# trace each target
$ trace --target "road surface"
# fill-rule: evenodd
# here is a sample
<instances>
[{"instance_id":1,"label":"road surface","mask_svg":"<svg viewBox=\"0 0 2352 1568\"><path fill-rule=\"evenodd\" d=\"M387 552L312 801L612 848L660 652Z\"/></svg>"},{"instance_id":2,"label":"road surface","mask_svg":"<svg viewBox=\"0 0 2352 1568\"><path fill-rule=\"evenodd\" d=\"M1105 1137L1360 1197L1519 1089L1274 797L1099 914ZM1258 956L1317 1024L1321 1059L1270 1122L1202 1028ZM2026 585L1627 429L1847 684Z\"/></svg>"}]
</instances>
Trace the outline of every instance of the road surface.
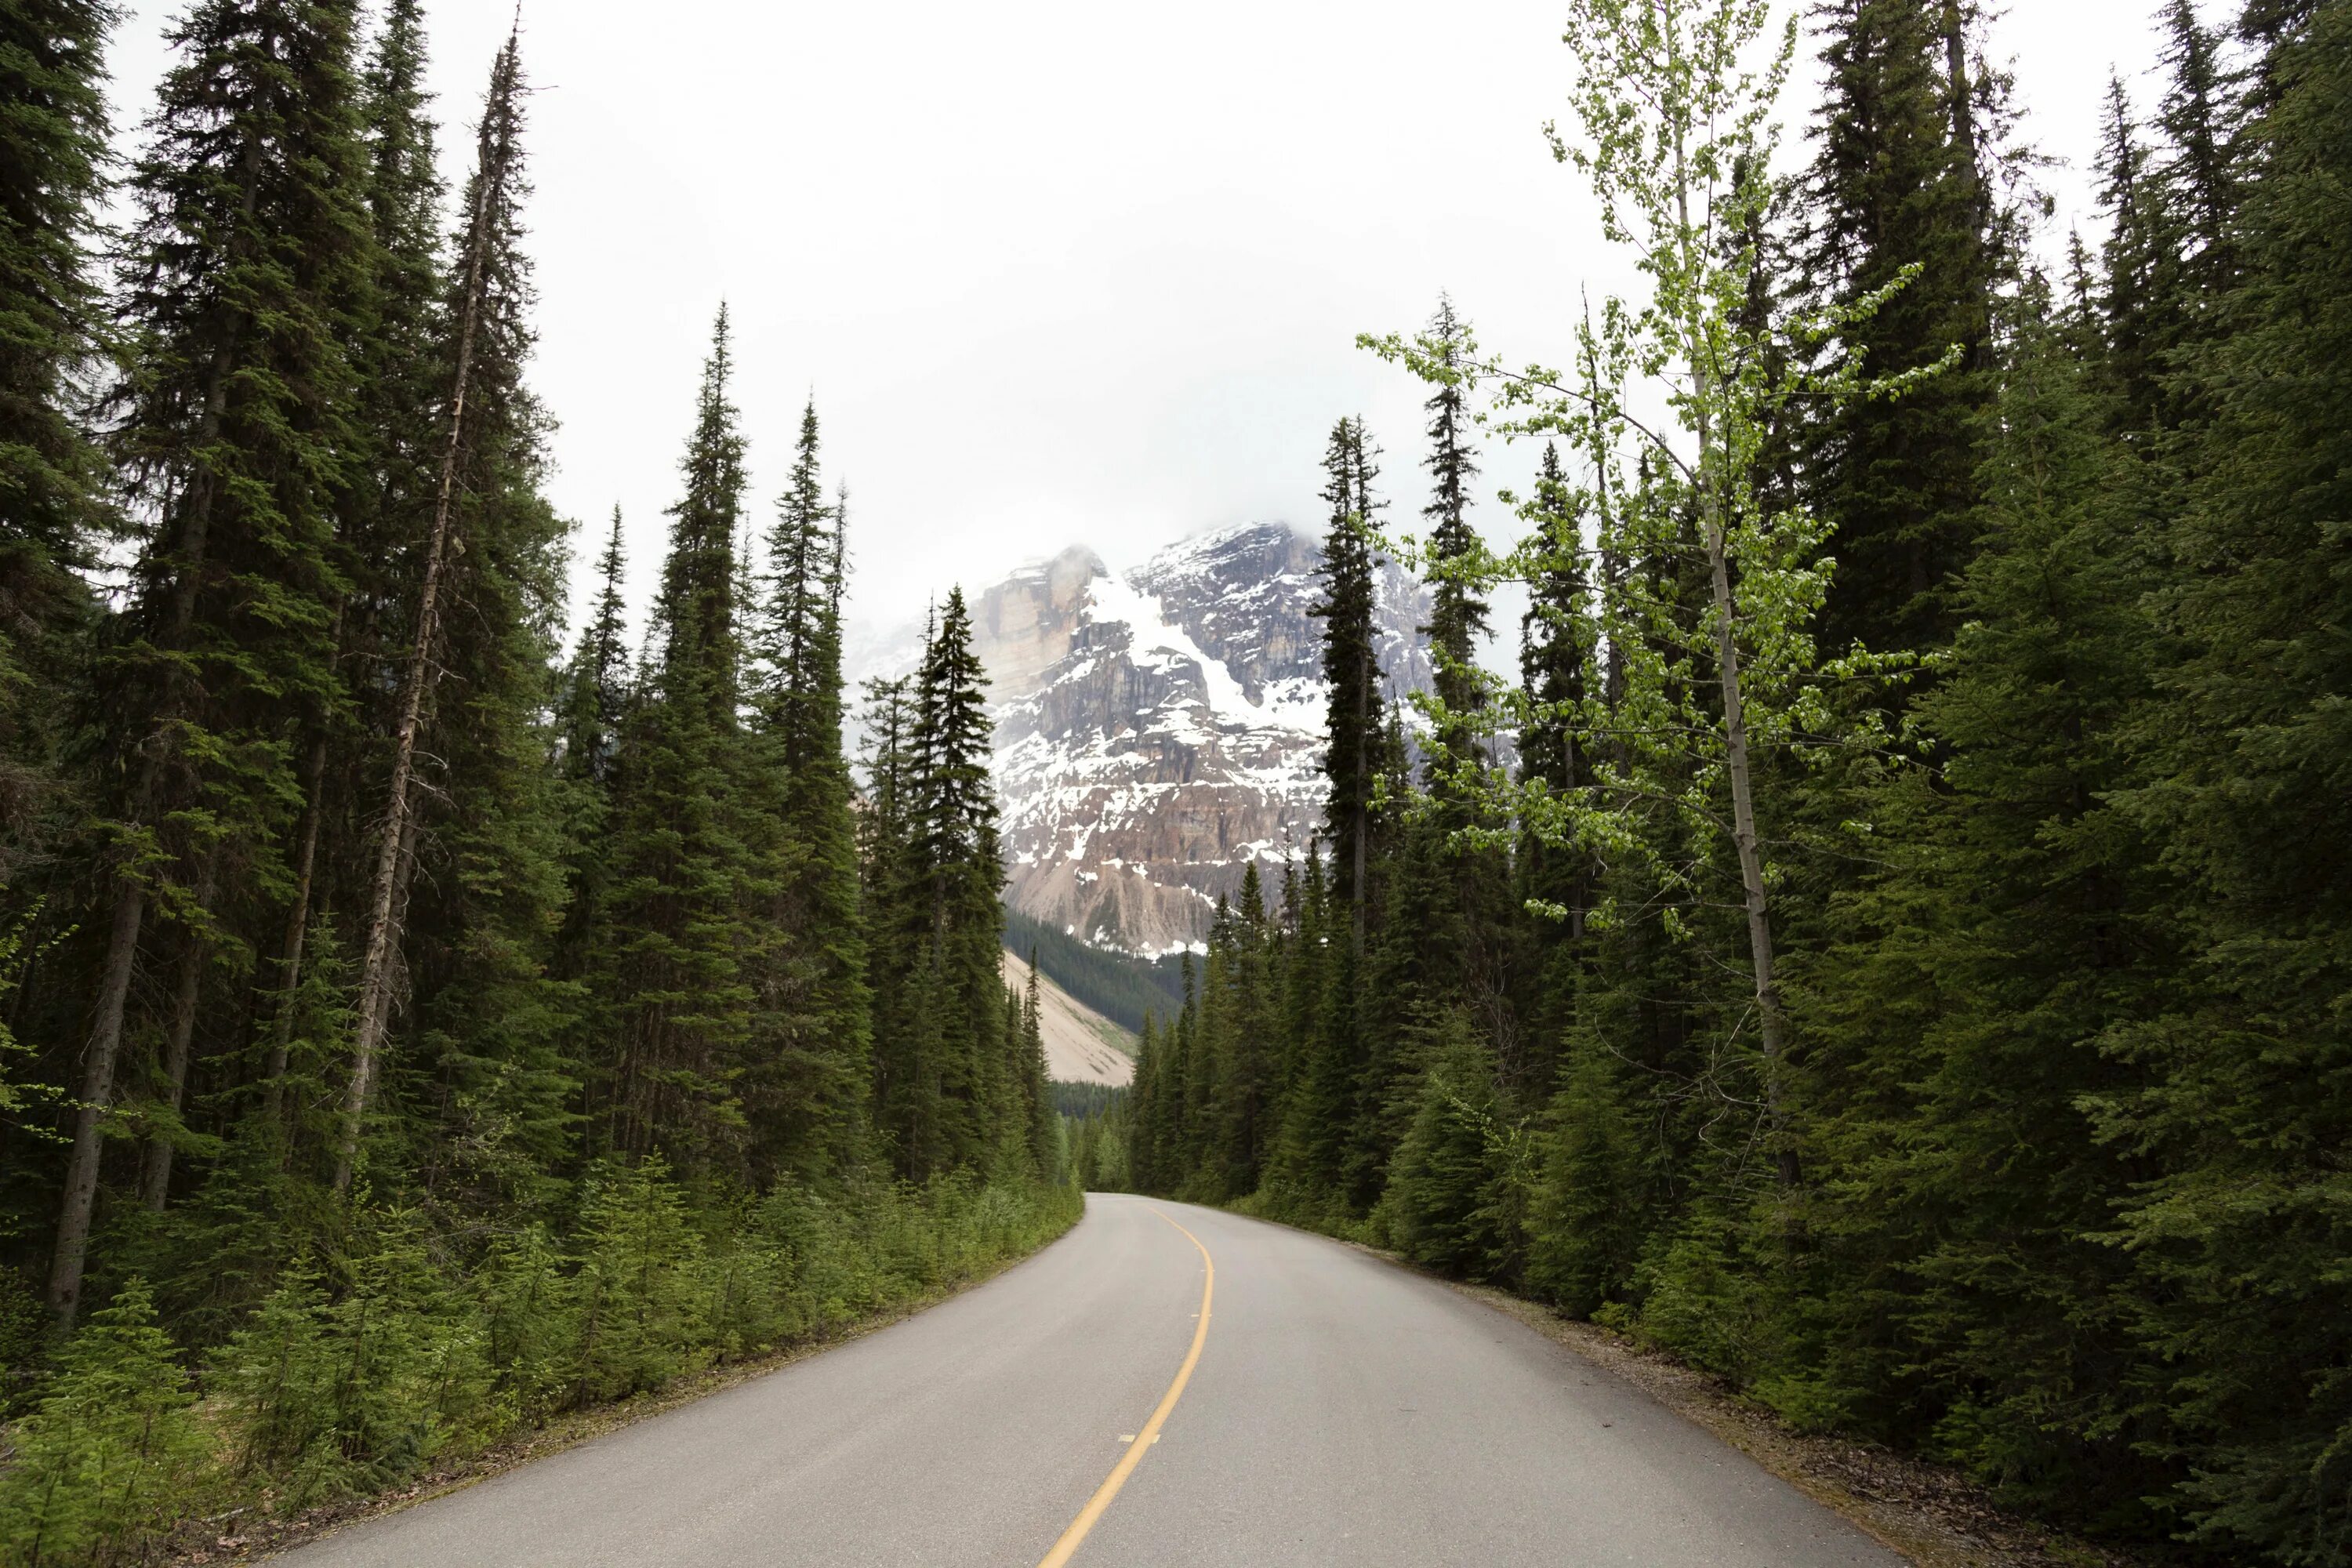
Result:
<instances>
[{"instance_id":1,"label":"road surface","mask_svg":"<svg viewBox=\"0 0 2352 1568\"><path fill-rule=\"evenodd\" d=\"M445 1498L352 1528L289 1555L299 1568L1426 1568L1441 1564L1563 1568L1898 1568L1903 1561L1694 1426L1513 1320L1439 1285L1328 1240L1185 1205L1098 1194L1073 1233L1017 1268L908 1321Z\"/></svg>"}]
</instances>

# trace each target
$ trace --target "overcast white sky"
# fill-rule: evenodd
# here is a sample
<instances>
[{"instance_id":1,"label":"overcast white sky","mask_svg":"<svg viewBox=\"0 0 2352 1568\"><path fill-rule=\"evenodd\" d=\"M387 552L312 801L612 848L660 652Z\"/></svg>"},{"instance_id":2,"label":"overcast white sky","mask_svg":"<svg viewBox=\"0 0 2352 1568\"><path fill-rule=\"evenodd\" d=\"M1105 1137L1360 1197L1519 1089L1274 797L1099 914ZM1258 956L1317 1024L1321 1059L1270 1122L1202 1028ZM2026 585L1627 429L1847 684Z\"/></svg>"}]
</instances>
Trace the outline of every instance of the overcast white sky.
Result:
<instances>
[{"instance_id":1,"label":"overcast white sky","mask_svg":"<svg viewBox=\"0 0 2352 1568\"><path fill-rule=\"evenodd\" d=\"M534 380L557 417L555 500L594 538L614 501L626 510L635 600L650 593L710 318L722 297L733 305L756 489L763 510L781 482L801 399L816 392L831 468L854 489L855 615L867 625L898 621L956 580L976 586L1075 541L1122 565L1181 535L1246 518L1317 521L1318 455L1333 418L1361 410L1384 443L1400 513L1419 507L1417 388L1352 345L1356 332L1413 327L1448 289L1487 343L1517 359L1563 360L1580 286L1622 277L1593 231L1575 174L1552 163L1538 128L1560 111L1569 67L1559 0L1198 0L1179 8L1073 0L897 0L889 5L804 0L524 0L541 351ZM1995 31L1995 53L2013 58L2030 139L2078 167L2050 172L2061 225L2087 208L2083 177L2110 67L2153 101L2154 0L2021 0ZM515 12L512 0L430 0L434 73L453 179L490 58ZM159 37L181 0L133 0L114 53L118 124L134 128L164 61Z\"/></svg>"}]
</instances>

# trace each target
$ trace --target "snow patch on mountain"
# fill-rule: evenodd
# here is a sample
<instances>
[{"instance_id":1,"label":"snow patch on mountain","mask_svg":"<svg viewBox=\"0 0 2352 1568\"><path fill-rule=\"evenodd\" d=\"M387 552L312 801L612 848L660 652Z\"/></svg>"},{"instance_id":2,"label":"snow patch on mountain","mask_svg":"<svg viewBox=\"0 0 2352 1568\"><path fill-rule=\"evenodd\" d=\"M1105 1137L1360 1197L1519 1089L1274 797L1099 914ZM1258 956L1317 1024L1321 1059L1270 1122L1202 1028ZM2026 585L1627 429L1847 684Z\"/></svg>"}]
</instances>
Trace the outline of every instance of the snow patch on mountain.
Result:
<instances>
[{"instance_id":1,"label":"snow patch on mountain","mask_svg":"<svg viewBox=\"0 0 2352 1568\"><path fill-rule=\"evenodd\" d=\"M1252 862L1275 888L1284 864L1299 860L1321 826L1326 688L1320 672L1322 622L1309 613L1319 595L1320 550L1281 522L1253 522L1214 531L1172 545L1127 574L1114 575L1093 551L1078 545L1016 571L973 600L976 647L991 675L1008 900L1025 912L1095 943L1151 956L1202 942L1218 897L1234 893ZM1429 684L1426 590L1398 566L1386 566L1378 584L1378 648L1391 698L1401 702Z\"/></svg>"}]
</instances>

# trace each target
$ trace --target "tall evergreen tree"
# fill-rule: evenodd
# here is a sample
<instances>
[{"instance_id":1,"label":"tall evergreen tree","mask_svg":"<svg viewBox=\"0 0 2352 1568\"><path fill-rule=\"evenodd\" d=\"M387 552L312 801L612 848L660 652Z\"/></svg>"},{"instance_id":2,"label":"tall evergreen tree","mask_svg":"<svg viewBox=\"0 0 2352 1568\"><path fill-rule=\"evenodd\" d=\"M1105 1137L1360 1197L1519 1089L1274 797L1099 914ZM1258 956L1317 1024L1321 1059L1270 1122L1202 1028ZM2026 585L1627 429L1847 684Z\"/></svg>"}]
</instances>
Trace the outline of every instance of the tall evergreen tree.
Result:
<instances>
[{"instance_id":1,"label":"tall evergreen tree","mask_svg":"<svg viewBox=\"0 0 2352 1568\"><path fill-rule=\"evenodd\" d=\"M565 773L572 781L602 785L609 781L631 684L623 586L625 565L621 508L614 507L605 546L596 561L598 589L564 683L562 752Z\"/></svg>"},{"instance_id":2,"label":"tall evergreen tree","mask_svg":"<svg viewBox=\"0 0 2352 1568\"><path fill-rule=\"evenodd\" d=\"M45 835L33 826L50 812L58 785L54 772L72 644L94 608L73 573L87 563L103 524L100 459L82 423L85 366L99 350L98 302L83 271L83 249L91 236L108 129L102 93L104 41L114 12L100 0L21 0L0 8L0 116L10 154L0 165L0 514L8 521L0 533L0 888L12 880L23 858L42 853Z\"/></svg>"},{"instance_id":3,"label":"tall evergreen tree","mask_svg":"<svg viewBox=\"0 0 2352 1568\"><path fill-rule=\"evenodd\" d=\"M535 414L520 401L520 374L530 336L522 314L529 284L519 247L518 192L522 85L518 38L510 37L493 70L479 134L477 167L467 194L469 218L457 247L447 382L445 386L438 469L394 723L390 775L366 898L352 1062L334 1180L338 1191L347 1188L390 1019L405 923L406 888L416 857L415 805L418 746L438 677L456 567L469 544L459 531L466 502L484 493L464 483L486 459L499 480L516 478L498 466L537 461L512 449L517 440L536 442ZM485 404L509 428L486 434ZM520 553L509 564L529 571Z\"/></svg>"},{"instance_id":4,"label":"tall evergreen tree","mask_svg":"<svg viewBox=\"0 0 2352 1568\"><path fill-rule=\"evenodd\" d=\"M1376 598L1373 482L1377 470L1361 420L1343 418L1333 427L1323 460L1326 480L1322 496L1331 510L1323 550L1323 593L1310 613L1325 621L1323 670L1328 694L1327 742L1323 765L1330 785L1328 811L1336 896L1350 906L1356 943L1362 944L1372 835L1372 805L1382 703L1373 623Z\"/></svg>"},{"instance_id":5,"label":"tall evergreen tree","mask_svg":"<svg viewBox=\"0 0 2352 1568\"><path fill-rule=\"evenodd\" d=\"M2193 889L2180 903L2198 957L2195 992L2117 1043L2158 1082L2103 1107L2106 1131L2156 1166L2117 1220L2141 1263L2154 1385L2197 1469L2185 1489L2202 1539L2225 1555L2264 1551L2281 1563L2346 1560L2344 1434L2352 1428L2352 1339L2334 1300L2347 1239L2339 1151L2352 1142L2342 1085L2352 1069L2346 998L2352 997L2352 851L2342 785L2352 771L2343 693L2352 689L2345 517L2351 514L2352 262L2341 243L2344 191L2352 175L2352 9L2323 4L2272 53L2273 102L2253 132L2260 151L2234 230L2245 277L2221 306L2228 334L2185 357L2210 423L2194 435L2193 479L2165 543L2178 569L2157 600L2164 625L2188 645L2147 730L2156 776L2130 803Z\"/></svg>"},{"instance_id":6,"label":"tall evergreen tree","mask_svg":"<svg viewBox=\"0 0 2352 1568\"><path fill-rule=\"evenodd\" d=\"M731 396L732 347L727 311L719 311L681 471L686 493L671 510L670 545L650 631L652 649L620 748L608 843L612 877L592 963L609 1033L591 1107L601 1146L632 1156L660 1152L681 1172L724 1174L742 1169L744 1121L739 1096L755 997L741 967L746 847L736 544L745 503L744 444Z\"/></svg>"},{"instance_id":7,"label":"tall evergreen tree","mask_svg":"<svg viewBox=\"0 0 2352 1568\"><path fill-rule=\"evenodd\" d=\"M1835 527L1837 570L1822 616L1823 642L1835 650L1857 642L1876 651L1922 650L1947 643L1957 623L1946 587L1972 555L1979 441L1989 400L1991 295L2000 268L1967 44L1969 7L1950 0L1831 0L1817 7L1827 89L1817 120L1815 157L1805 182L1804 282L1831 307L1849 313L1834 350L1871 376L1888 377L1953 361L1945 371L1897 398L1847 398L1805 436L1811 505ZM1891 288L1874 310L1856 308Z\"/></svg>"},{"instance_id":8,"label":"tall evergreen tree","mask_svg":"<svg viewBox=\"0 0 2352 1568\"><path fill-rule=\"evenodd\" d=\"M1490 630L1488 608L1480 585L1480 541L1468 518L1472 485L1479 473L1469 427L1470 366L1475 353L1468 324L1460 319L1449 298L1443 298L1422 338L1436 383L1426 403L1430 452L1423 465L1431 475L1432 497L1422 511L1429 526L1424 552L1431 568L1432 620L1424 628L1436 667L1436 692L1447 718L1439 743L1460 763L1476 761L1475 722L1486 697L1475 666L1479 640Z\"/></svg>"},{"instance_id":9,"label":"tall evergreen tree","mask_svg":"<svg viewBox=\"0 0 2352 1568\"><path fill-rule=\"evenodd\" d=\"M942 1033L939 1058L948 1146L958 1163L981 1163L1001 1134L1012 1089L1002 1033L1002 872L995 806L988 769L992 729L985 706L986 674L973 647L971 616L961 590L950 590L917 679L910 742L915 792L912 856L927 935L921 959Z\"/></svg>"},{"instance_id":10,"label":"tall evergreen tree","mask_svg":"<svg viewBox=\"0 0 2352 1568\"><path fill-rule=\"evenodd\" d=\"M1874 806L1880 869L1838 912L1843 941L1807 991L1809 1152L1822 1194L1812 1215L1822 1395L1854 1423L1917 1442L1940 1420L1950 1451L2018 1495L2046 1486L2042 1502L2125 1517L2164 1482L2130 1452L2155 1436L2105 1372L2133 1353L2119 1299L2129 1259L2097 1238L2145 1171L2127 1148L2100 1137L2086 1107L2141 1081L2137 1071L2101 1049L2102 1032L2149 1008L2180 963L2173 885L2158 872L2151 840L2114 803L2136 772L2125 738L2166 645L2143 608L2151 582L2120 476L2131 461L2056 324L2041 317L2038 288L2021 308L1986 480L1990 542L1959 589L1969 626L1919 715L1948 753L1939 776L1910 769L1885 782Z\"/></svg>"},{"instance_id":11,"label":"tall evergreen tree","mask_svg":"<svg viewBox=\"0 0 2352 1568\"><path fill-rule=\"evenodd\" d=\"M761 651L759 775L753 783L768 814L769 859L757 928L768 952L761 964L760 1046L745 1092L764 1172L792 1172L804 1179L853 1159L866 1146L866 1087L872 1044L865 952L858 920L858 870L849 773L841 742L844 711L840 611L845 572L845 506L828 506L821 480L818 419L813 402L804 410L793 468L769 541L766 594L752 638Z\"/></svg>"},{"instance_id":12,"label":"tall evergreen tree","mask_svg":"<svg viewBox=\"0 0 2352 1568\"><path fill-rule=\"evenodd\" d=\"M465 435L445 482L453 493L436 694L429 713L412 884L401 893L414 1077L398 1099L425 1125L425 1176L451 1205L530 1206L569 1159L577 1089L576 997L550 984L551 944L567 897L568 831L556 770L557 647L570 530L546 500L548 419L525 378L536 341L521 205L530 194L521 139L528 89L512 37L496 60L484 102L482 133L439 322L446 360L464 363Z\"/></svg>"},{"instance_id":13,"label":"tall evergreen tree","mask_svg":"<svg viewBox=\"0 0 2352 1568\"><path fill-rule=\"evenodd\" d=\"M109 889L72 1155L66 1173L50 1284L52 1308L68 1321L77 1310L120 1056L143 944L173 948L180 972L169 986L166 1055L184 1058L217 932L216 907L278 876L287 804L299 798L289 716L337 702L332 605L342 591L331 561L332 506L349 433L352 378L339 331L369 286L349 10L312 0L252 5L205 0L170 35L176 54L131 185L138 209L120 289L131 368L116 398L112 441L134 509L152 518L134 577L134 606L105 654L106 759L100 779ZM152 912L169 921L170 942L147 944Z\"/></svg>"}]
</instances>

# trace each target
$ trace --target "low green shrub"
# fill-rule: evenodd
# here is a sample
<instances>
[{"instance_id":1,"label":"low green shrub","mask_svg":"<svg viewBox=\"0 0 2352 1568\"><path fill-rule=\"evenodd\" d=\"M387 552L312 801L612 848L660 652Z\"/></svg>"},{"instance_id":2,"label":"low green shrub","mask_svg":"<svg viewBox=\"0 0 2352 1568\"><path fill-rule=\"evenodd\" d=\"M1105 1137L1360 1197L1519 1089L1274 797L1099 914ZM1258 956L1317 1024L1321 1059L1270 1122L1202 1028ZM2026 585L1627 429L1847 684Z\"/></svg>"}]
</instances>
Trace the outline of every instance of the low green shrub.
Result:
<instances>
[{"instance_id":1,"label":"low green shrub","mask_svg":"<svg viewBox=\"0 0 2352 1568\"><path fill-rule=\"evenodd\" d=\"M206 1359L200 1388L157 1321L152 1293L135 1279L57 1351L27 1415L0 1435L0 1566L15 1568L98 1568L142 1560L183 1521L216 1504L281 1513L393 1488L564 1411L661 1389L713 1364L825 1336L1023 1255L1068 1228L1083 1207L1076 1186L941 1178L923 1186L868 1181L832 1195L788 1187L713 1215L699 1215L659 1160L597 1167L583 1186L577 1232L567 1246L542 1225L478 1242L469 1268L411 1210L369 1212L337 1258L297 1260Z\"/></svg>"}]
</instances>

